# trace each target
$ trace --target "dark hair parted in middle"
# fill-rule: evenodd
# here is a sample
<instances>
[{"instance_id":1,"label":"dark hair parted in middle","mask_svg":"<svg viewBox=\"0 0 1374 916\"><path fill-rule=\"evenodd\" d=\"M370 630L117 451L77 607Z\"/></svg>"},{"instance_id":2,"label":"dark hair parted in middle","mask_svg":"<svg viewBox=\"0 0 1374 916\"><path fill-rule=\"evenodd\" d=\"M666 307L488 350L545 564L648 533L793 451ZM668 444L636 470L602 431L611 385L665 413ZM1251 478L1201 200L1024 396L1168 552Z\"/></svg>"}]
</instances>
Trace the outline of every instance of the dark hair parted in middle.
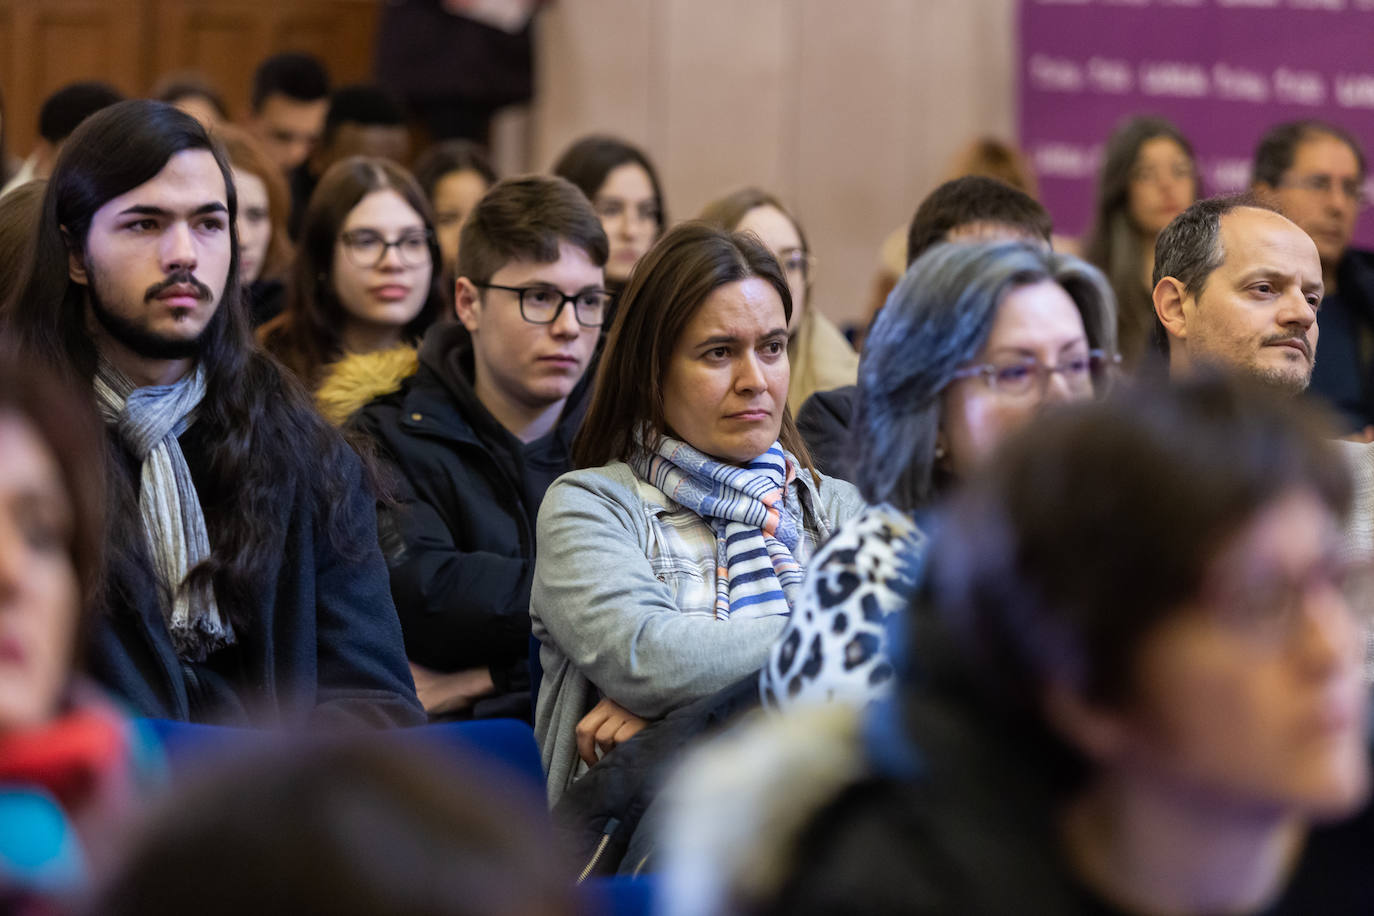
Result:
<instances>
[{"instance_id":1,"label":"dark hair parted in middle","mask_svg":"<svg viewBox=\"0 0 1374 916\"><path fill-rule=\"evenodd\" d=\"M949 482L936 465L935 451L941 416L942 393L954 379L956 371L974 359L987 341L1002 301L1015 288L1049 280L1064 288L1080 312L1089 346L1113 355L1116 347L1115 299L1101 272L1082 260L1025 243L1003 241L974 244L946 243L931 248L906 271L873 324L860 362L854 424L856 483L868 503L889 503L906 512L929 503Z\"/></svg>"},{"instance_id":2,"label":"dark hair parted in middle","mask_svg":"<svg viewBox=\"0 0 1374 916\"><path fill-rule=\"evenodd\" d=\"M662 234L668 221L661 185L655 169L646 155L635 146L613 137L597 135L586 137L576 142L561 155L551 170L554 175L567 179L580 189L588 199L593 201L612 170L622 165L633 163L644 169L652 186L657 210L658 234Z\"/></svg>"},{"instance_id":3,"label":"dark hair parted in middle","mask_svg":"<svg viewBox=\"0 0 1374 916\"><path fill-rule=\"evenodd\" d=\"M339 235L350 212L371 192L395 191L421 217L429 234L428 240L432 267L429 293L418 315L404 329L405 338L417 341L424 331L442 316L445 306L441 288L442 270L430 206L411 175L390 160L352 156L331 166L313 193L303 219L300 245L292 271L286 309L258 332L264 345L313 390L325 365L341 357L341 331L347 316L335 290L334 261Z\"/></svg>"},{"instance_id":4,"label":"dark hair parted in middle","mask_svg":"<svg viewBox=\"0 0 1374 916\"><path fill-rule=\"evenodd\" d=\"M988 223L1020 230L1027 238L1042 239L1049 245L1053 228L1050 215L1040 203L1028 194L1000 180L983 176L971 175L945 182L928 195L918 208L909 227L907 241L907 262L908 266L933 245L945 240L951 230L973 224Z\"/></svg>"},{"instance_id":5,"label":"dark hair parted in middle","mask_svg":"<svg viewBox=\"0 0 1374 916\"><path fill-rule=\"evenodd\" d=\"M1264 509L1294 491L1309 491L1338 516L1346 514L1352 494L1348 471L1319 413L1294 399L1278 398L1241 380L1209 376L1168 386L1147 386L1118 391L1104 401L1059 407L1006 440L996 457L956 495L932 549L913 621L928 621L950 637L954 645L922 654L922 622L912 629L909 648L921 674L953 685L937 673L942 669L973 689L993 713L1042 733L1042 740L1084 763L1051 728L1042 710L1046 687L1060 684L1091 704L1120 709L1136 699L1135 662L1147 637L1198 597L1221 549Z\"/></svg>"},{"instance_id":6,"label":"dark hair parted in middle","mask_svg":"<svg viewBox=\"0 0 1374 916\"><path fill-rule=\"evenodd\" d=\"M771 253L750 233L733 233L700 221L687 221L671 230L642 258L623 294L601 360L588 412L574 443L574 463L578 468L597 467L616 460L625 461L641 448L655 448L657 438L667 433L662 384L675 346L690 321L711 293L728 284L756 277L768 283L780 297L787 321L791 319L792 305L789 287ZM789 411L784 406L779 442L809 470L813 470L810 458Z\"/></svg>"},{"instance_id":7,"label":"dark hair parted in middle","mask_svg":"<svg viewBox=\"0 0 1374 916\"><path fill-rule=\"evenodd\" d=\"M477 284L488 283L493 275L513 259L552 264L560 258L560 243L568 242L583 250L595 266L604 267L609 255L609 243L600 222L585 195L565 179L534 175L501 180L487 192L466 219L461 232L457 274Z\"/></svg>"}]
</instances>

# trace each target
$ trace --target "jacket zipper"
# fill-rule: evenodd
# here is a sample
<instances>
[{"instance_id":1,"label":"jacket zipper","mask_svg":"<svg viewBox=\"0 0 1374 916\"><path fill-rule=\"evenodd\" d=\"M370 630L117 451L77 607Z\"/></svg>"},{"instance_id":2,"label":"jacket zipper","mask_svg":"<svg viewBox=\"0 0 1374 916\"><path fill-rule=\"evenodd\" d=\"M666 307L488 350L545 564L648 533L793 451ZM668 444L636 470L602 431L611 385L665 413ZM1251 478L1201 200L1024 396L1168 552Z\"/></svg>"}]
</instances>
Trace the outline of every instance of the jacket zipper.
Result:
<instances>
[{"instance_id":1,"label":"jacket zipper","mask_svg":"<svg viewBox=\"0 0 1374 916\"><path fill-rule=\"evenodd\" d=\"M620 824L619 820L611 817L606 823L603 833L592 856L578 877L576 883L581 884L589 877L604 854L609 843Z\"/></svg>"}]
</instances>

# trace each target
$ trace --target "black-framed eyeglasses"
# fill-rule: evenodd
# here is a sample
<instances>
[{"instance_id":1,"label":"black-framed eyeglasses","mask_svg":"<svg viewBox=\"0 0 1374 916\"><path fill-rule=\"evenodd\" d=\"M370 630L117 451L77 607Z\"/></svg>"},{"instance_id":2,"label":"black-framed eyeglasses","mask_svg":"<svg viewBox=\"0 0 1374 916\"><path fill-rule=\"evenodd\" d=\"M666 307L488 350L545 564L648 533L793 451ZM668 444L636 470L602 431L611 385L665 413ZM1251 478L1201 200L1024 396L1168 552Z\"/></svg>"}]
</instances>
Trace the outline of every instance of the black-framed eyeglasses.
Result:
<instances>
[{"instance_id":1,"label":"black-framed eyeglasses","mask_svg":"<svg viewBox=\"0 0 1374 916\"><path fill-rule=\"evenodd\" d=\"M357 268L370 269L380 265L390 249L395 248L403 265L414 268L431 265L431 243L432 235L429 230L408 232L391 242L378 232L368 229L359 229L341 233L340 239L347 257Z\"/></svg>"},{"instance_id":2,"label":"black-framed eyeglasses","mask_svg":"<svg viewBox=\"0 0 1374 916\"><path fill-rule=\"evenodd\" d=\"M570 295L550 286L513 287L488 283L474 284L481 288L507 291L517 294L522 318L529 323L543 325L555 323L566 304L572 303L577 323L584 327L600 327L604 322L611 300L610 294L602 289L583 290Z\"/></svg>"},{"instance_id":3,"label":"black-framed eyeglasses","mask_svg":"<svg viewBox=\"0 0 1374 916\"><path fill-rule=\"evenodd\" d=\"M1090 395L1103 392L1110 384L1114 369L1121 361L1120 354L1109 354L1095 349L1068 358L1053 366L1048 366L1033 358L1010 358L958 369L953 375L954 379L981 377L992 391L1017 397L1035 391L1044 392L1051 376L1057 374L1063 378L1069 390L1076 394Z\"/></svg>"}]
</instances>

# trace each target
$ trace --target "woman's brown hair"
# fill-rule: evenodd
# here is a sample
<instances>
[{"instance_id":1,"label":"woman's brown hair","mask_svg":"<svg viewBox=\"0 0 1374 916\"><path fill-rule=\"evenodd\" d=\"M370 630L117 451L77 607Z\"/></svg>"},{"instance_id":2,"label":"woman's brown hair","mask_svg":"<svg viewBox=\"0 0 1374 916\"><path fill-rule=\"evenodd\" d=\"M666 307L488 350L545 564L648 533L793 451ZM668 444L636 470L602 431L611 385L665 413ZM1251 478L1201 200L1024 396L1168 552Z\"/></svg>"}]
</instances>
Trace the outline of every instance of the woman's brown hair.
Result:
<instances>
[{"instance_id":1,"label":"woman's brown hair","mask_svg":"<svg viewBox=\"0 0 1374 916\"><path fill-rule=\"evenodd\" d=\"M576 467L597 467L616 460L626 461L640 448L655 448L660 437L668 432L664 409L663 380L676 343L693 316L713 291L728 284L752 278L763 279L779 294L788 321L792 312L791 293L775 259L752 234L733 233L701 221L690 221L669 230L636 266L617 311L597 373L591 404L573 447ZM810 456L785 404L779 440L814 475Z\"/></svg>"},{"instance_id":2,"label":"woman's brown hair","mask_svg":"<svg viewBox=\"0 0 1374 916\"><path fill-rule=\"evenodd\" d=\"M78 659L89 633L95 606L100 602L104 577L105 509L105 439L89 398L78 392L70 380L33 361L22 358L12 348L0 347L0 419L15 418L33 429L57 465L72 512L72 521L66 546L82 592L75 648Z\"/></svg>"},{"instance_id":3,"label":"woman's brown hair","mask_svg":"<svg viewBox=\"0 0 1374 916\"><path fill-rule=\"evenodd\" d=\"M281 280L292 263L293 250L287 225L290 203L289 192L280 167L271 159L258 141L246 132L231 125L226 124L215 127L211 136L221 144L233 168L252 174L263 182L267 191L271 236L263 264L257 279Z\"/></svg>"},{"instance_id":4,"label":"woman's brown hair","mask_svg":"<svg viewBox=\"0 0 1374 916\"><path fill-rule=\"evenodd\" d=\"M302 222L300 244L291 277L285 310L257 331L261 343L313 391L318 386L324 366L342 356L341 329L347 317L334 289L333 273L336 242L350 212L371 192L391 190L398 193L421 218L427 231L431 261L430 291L417 317L404 327L404 337L415 341L444 313L441 286L443 272L431 207L411 174L388 159L352 156L334 164L326 172L311 197Z\"/></svg>"}]
</instances>

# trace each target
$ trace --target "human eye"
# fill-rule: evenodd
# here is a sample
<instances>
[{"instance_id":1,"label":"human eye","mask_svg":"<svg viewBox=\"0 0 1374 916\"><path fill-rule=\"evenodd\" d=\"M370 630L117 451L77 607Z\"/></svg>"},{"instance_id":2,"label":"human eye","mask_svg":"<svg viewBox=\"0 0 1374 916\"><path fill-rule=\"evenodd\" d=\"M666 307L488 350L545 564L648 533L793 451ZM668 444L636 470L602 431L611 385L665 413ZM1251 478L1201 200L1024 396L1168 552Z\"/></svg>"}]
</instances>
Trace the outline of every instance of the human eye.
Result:
<instances>
[{"instance_id":1,"label":"human eye","mask_svg":"<svg viewBox=\"0 0 1374 916\"><path fill-rule=\"evenodd\" d=\"M785 350L785 345L783 341L775 338L764 342L760 348L765 355L776 357L781 355Z\"/></svg>"},{"instance_id":2,"label":"human eye","mask_svg":"<svg viewBox=\"0 0 1374 916\"><path fill-rule=\"evenodd\" d=\"M358 248L366 248L378 245L383 243L382 237L377 233L370 230L358 230L348 234L345 238L346 242L351 245Z\"/></svg>"},{"instance_id":3,"label":"human eye","mask_svg":"<svg viewBox=\"0 0 1374 916\"><path fill-rule=\"evenodd\" d=\"M622 202L615 200L605 200L597 203L595 209L596 213L603 218L612 218L621 215L624 208Z\"/></svg>"},{"instance_id":4,"label":"human eye","mask_svg":"<svg viewBox=\"0 0 1374 916\"><path fill-rule=\"evenodd\" d=\"M713 362L720 362L726 360L730 354L729 348L725 346L718 346L705 351L703 355L706 360Z\"/></svg>"},{"instance_id":5,"label":"human eye","mask_svg":"<svg viewBox=\"0 0 1374 916\"><path fill-rule=\"evenodd\" d=\"M1089 354L1080 354L1069 357L1058 367L1064 372L1072 376L1077 377L1086 376L1091 370L1092 363Z\"/></svg>"},{"instance_id":6,"label":"human eye","mask_svg":"<svg viewBox=\"0 0 1374 916\"><path fill-rule=\"evenodd\" d=\"M999 384L1014 387L1027 381L1033 372L1029 363L1014 363L995 367L995 378Z\"/></svg>"},{"instance_id":7,"label":"human eye","mask_svg":"<svg viewBox=\"0 0 1374 916\"><path fill-rule=\"evenodd\" d=\"M594 290L590 291L585 291L579 294L576 303L577 306L585 308L601 309L605 307L609 300L609 296L606 292L599 290Z\"/></svg>"},{"instance_id":8,"label":"human eye","mask_svg":"<svg viewBox=\"0 0 1374 916\"><path fill-rule=\"evenodd\" d=\"M428 245L427 237L422 233L415 233L404 236L400 241L400 245L405 249L407 253L417 254L427 249Z\"/></svg>"},{"instance_id":9,"label":"human eye","mask_svg":"<svg viewBox=\"0 0 1374 916\"><path fill-rule=\"evenodd\" d=\"M222 216L216 215L212 216L204 217L199 223L200 228L205 231L212 232L217 232L222 231L227 228L227 220Z\"/></svg>"},{"instance_id":10,"label":"human eye","mask_svg":"<svg viewBox=\"0 0 1374 916\"><path fill-rule=\"evenodd\" d=\"M142 233L156 231L159 225L157 220L152 217L142 217L131 220L124 224L123 228L127 231L135 233Z\"/></svg>"},{"instance_id":11,"label":"human eye","mask_svg":"<svg viewBox=\"0 0 1374 916\"><path fill-rule=\"evenodd\" d=\"M540 306L553 306L561 302L561 294L549 287L528 287L523 292L526 302Z\"/></svg>"}]
</instances>

